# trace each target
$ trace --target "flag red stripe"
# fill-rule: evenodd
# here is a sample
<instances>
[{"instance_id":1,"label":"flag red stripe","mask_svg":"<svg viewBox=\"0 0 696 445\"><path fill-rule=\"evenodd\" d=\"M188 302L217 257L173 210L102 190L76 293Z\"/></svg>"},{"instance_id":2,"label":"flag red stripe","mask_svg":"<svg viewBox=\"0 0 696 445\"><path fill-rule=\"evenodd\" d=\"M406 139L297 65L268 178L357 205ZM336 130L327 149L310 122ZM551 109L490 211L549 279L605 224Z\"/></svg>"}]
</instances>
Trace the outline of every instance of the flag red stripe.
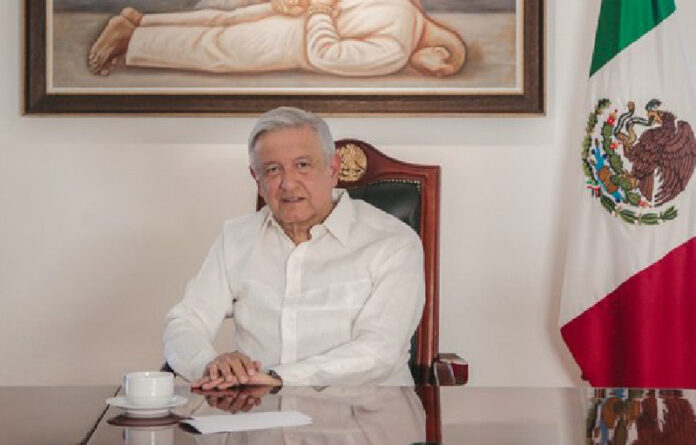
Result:
<instances>
[{"instance_id":1,"label":"flag red stripe","mask_svg":"<svg viewBox=\"0 0 696 445\"><path fill-rule=\"evenodd\" d=\"M662 259L630 278L599 302L561 328L562 335L589 384L600 387L669 387L696 388L696 237L666 254Z\"/></svg>"}]
</instances>

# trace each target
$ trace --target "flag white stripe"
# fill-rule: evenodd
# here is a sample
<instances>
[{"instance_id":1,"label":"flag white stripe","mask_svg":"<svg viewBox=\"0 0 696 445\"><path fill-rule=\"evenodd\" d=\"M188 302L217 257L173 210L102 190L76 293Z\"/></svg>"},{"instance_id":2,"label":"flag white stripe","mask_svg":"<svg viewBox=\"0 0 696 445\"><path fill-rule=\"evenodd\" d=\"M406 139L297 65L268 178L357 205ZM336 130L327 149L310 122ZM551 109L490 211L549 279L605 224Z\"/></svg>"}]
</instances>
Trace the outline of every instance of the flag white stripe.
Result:
<instances>
[{"instance_id":1,"label":"flag white stripe","mask_svg":"<svg viewBox=\"0 0 696 445\"><path fill-rule=\"evenodd\" d=\"M585 178L580 165L581 140L572 142L577 153L577 187L584 195L575 199L577 207L569 236L571 240L568 250L559 323L562 326L582 313L617 288L620 284L665 256L670 251L696 235L696 217L690 209L696 208L696 179L675 199L657 210L664 210L673 204L680 213L675 220L656 226L647 227L627 224L604 209L598 199L592 198L584 188ZM587 113L594 109L599 99L610 98L612 106L604 113L598 126L615 108L625 112L628 101L636 102L636 115L645 115L644 105L653 98L663 100L662 110L673 112L679 120L689 120L695 129L693 103L688 86L690 82L686 65L684 47L679 40L678 23L674 13L654 29L628 47L597 72L589 81ZM674 68L666 71L665 66Z\"/></svg>"}]
</instances>

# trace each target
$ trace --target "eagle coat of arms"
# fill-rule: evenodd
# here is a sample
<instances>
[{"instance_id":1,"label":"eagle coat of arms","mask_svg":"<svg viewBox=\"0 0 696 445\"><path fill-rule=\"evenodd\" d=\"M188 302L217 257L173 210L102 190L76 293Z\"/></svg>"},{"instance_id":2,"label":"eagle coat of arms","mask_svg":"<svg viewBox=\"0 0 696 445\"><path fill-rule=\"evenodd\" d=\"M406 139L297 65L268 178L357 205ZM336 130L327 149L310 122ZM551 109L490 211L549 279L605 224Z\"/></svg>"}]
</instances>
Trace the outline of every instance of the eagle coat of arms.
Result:
<instances>
[{"instance_id":1,"label":"eagle coat of arms","mask_svg":"<svg viewBox=\"0 0 696 445\"><path fill-rule=\"evenodd\" d=\"M685 121L678 121L674 114L660 109L662 102L656 99L650 100L644 107L645 114L640 116L633 101L627 103L625 111L614 110L606 114L611 105L610 99L600 99L589 117L582 149L582 162L586 180L586 187L605 209L630 224L656 225L677 218L678 212L676 207L666 205L687 188L696 166L696 139L690 124Z\"/></svg>"}]
</instances>

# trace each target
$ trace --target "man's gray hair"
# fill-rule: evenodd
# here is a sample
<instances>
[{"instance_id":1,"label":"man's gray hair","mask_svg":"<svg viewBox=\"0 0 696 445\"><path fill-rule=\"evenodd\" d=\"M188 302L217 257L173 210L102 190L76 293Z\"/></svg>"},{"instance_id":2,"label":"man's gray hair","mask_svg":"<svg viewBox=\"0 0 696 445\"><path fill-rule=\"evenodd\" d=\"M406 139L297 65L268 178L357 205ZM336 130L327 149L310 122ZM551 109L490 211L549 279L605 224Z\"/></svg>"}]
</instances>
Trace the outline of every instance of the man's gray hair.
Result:
<instances>
[{"instance_id":1,"label":"man's gray hair","mask_svg":"<svg viewBox=\"0 0 696 445\"><path fill-rule=\"evenodd\" d=\"M260 116L253 128L249 137L248 143L249 158L253 168L253 157L255 146L259 138L265 133L286 128L295 128L308 126L315 130L327 162L332 157L335 152L335 144L329 128L325 121L318 116L310 112L294 107L283 106L271 110Z\"/></svg>"}]
</instances>

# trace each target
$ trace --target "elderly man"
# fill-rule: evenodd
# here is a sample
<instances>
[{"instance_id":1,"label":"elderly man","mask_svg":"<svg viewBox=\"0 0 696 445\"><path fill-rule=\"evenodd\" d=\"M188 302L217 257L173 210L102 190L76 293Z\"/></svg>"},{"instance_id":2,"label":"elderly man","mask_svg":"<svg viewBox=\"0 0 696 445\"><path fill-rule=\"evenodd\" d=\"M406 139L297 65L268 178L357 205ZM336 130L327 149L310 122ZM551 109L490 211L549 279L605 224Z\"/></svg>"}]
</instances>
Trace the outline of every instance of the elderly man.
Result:
<instances>
[{"instance_id":1,"label":"elderly man","mask_svg":"<svg viewBox=\"0 0 696 445\"><path fill-rule=\"evenodd\" d=\"M165 355L171 367L201 389L223 389L241 384L276 385L413 385L408 365L410 340L421 316L424 299L423 253L420 239L409 226L363 201L351 199L345 191L336 189L340 163L329 128L323 120L301 109L282 107L260 116L249 138L250 171L267 205L258 212L227 221L197 276L190 281L183 300L167 315L164 336ZM234 318L237 351L218 355L211 343L225 317Z\"/></svg>"}]
</instances>

